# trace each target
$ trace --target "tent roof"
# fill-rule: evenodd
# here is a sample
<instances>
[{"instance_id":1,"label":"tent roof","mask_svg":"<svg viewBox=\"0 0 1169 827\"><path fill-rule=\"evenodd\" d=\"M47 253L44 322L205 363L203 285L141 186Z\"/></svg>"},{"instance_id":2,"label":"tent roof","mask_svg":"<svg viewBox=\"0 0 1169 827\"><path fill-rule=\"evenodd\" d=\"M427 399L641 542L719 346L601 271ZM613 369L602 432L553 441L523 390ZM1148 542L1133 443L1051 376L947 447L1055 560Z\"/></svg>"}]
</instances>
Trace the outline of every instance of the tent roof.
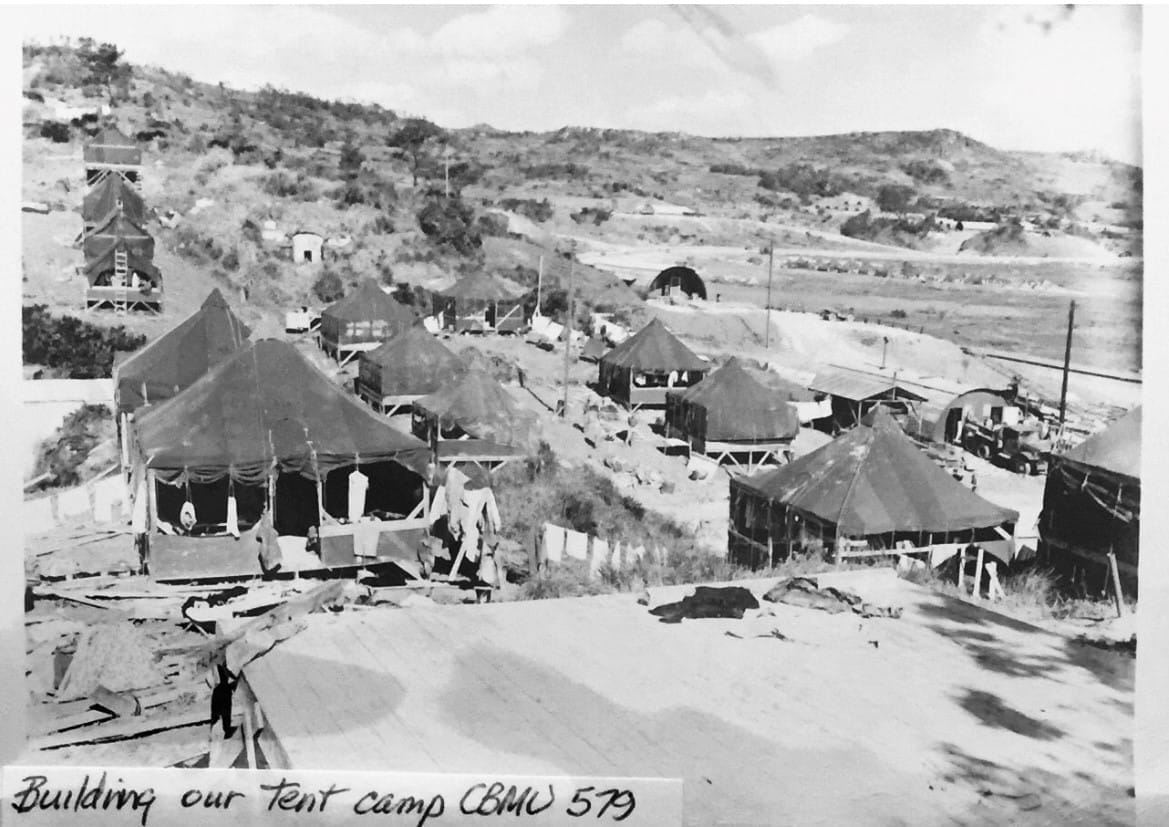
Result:
<instances>
[{"instance_id":1,"label":"tent roof","mask_svg":"<svg viewBox=\"0 0 1169 827\"><path fill-rule=\"evenodd\" d=\"M781 395L785 400L795 402L809 402L814 401L815 394L803 386L771 370L753 368L745 365L746 374L756 380L765 387Z\"/></svg>"},{"instance_id":2,"label":"tent roof","mask_svg":"<svg viewBox=\"0 0 1169 827\"><path fill-rule=\"evenodd\" d=\"M145 221L145 203L137 191L126 183L125 179L118 175L112 175L106 177L83 198L82 215L85 221L100 222L104 225L116 210L118 201L122 202L124 212L131 221L139 225Z\"/></svg>"},{"instance_id":3,"label":"tent roof","mask_svg":"<svg viewBox=\"0 0 1169 827\"><path fill-rule=\"evenodd\" d=\"M416 326L407 329L373 350L361 353L359 375L365 378L371 370L376 373L380 391L384 394L430 394L466 371L466 366L458 356L422 327Z\"/></svg>"},{"instance_id":4,"label":"tent roof","mask_svg":"<svg viewBox=\"0 0 1169 827\"><path fill-rule=\"evenodd\" d=\"M113 237L131 239L154 239L149 233L123 212L115 212L107 216L105 221L91 232L85 239Z\"/></svg>"},{"instance_id":5,"label":"tent roof","mask_svg":"<svg viewBox=\"0 0 1169 827\"><path fill-rule=\"evenodd\" d=\"M234 315L219 289L215 288L207 297L199 310L154 341L132 355L115 370L115 391L119 413L133 411L148 403L160 402L175 395L247 343L251 330Z\"/></svg>"},{"instance_id":6,"label":"tent roof","mask_svg":"<svg viewBox=\"0 0 1169 827\"><path fill-rule=\"evenodd\" d=\"M1113 423L1106 429L1066 452L1062 458L1092 467L1098 468L1139 480L1141 475L1141 407L1137 407Z\"/></svg>"},{"instance_id":7,"label":"tent roof","mask_svg":"<svg viewBox=\"0 0 1169 827\"><path fill-rule=\"evenodd\" d=\"M861 425L826 445L777 470L732 482L771 500L813 515L835 526L846 535L864 536L895 531L945 532L988 527L1017 521L1019 513L984 500L948 475L913 444L887 412L881 411L870 426Z\"/></svg>"},{"instance_id":8,"label":"tent roof","mask_svg":"<svg viewBox=\"0 0 1169 827\"><path fill-rule=\"evenodd\" d=\"M353 292L329 306L322 313L322 318L330 317L347 322L373 320L386 320L401 328L413 326L418 320L414 313L385 292L371 279L366 279Z\"/></svg>"},{"instance_id":9,"label":"tent roof","mask_svg":"<svg viewBox=\"0 0 1169 827\"><path fill-rule=\"evenodd\" d=\"M110 127L101 131L83 150L84 162L126 165L141 165L142 151L137 142L125 135L116 128Z\"/></svg>"},{"instance_id":10,"label":"tent roof","mask_svg":"<svg viewBox=\"0 0 1169 827\"><path fill-rule=\"evenodd\" d=\"M274 465L281 471L312 476L345 465L393 460L423 474L429 458L429 447L412 436L401 433L331 381L289 342L265 338L240 349L173 398L140 414L135 423L140 451L148 467L173 480L188 471L195 480L206 482L227 477L254 484L268 478Z\"/></svg>"},{"instance_id":11,"label":"tent roof","mask_svg":"<svg viewBox=\"0 0 1169 827\"><path fill-rule=\"evenodd\" d=\"M832 368L818 373L810 386L810 390L855 401L865 400L890 393L895 389L898 396L907 399L922 401L924 397L889 378L843 368Z\"/></svg>"},{"instance_id":12,"label":"tent roof","mask_svg":"<svg viewBox=\"0 0 1169 827\"><path fill-rule=\"evenodd\" d=\"M601 363L617 367L651 371L694 370L703 371L709 369L709 365L697 356L669 331L661 321L655 318L640 331L601 357Z\"/></svg>"},{"instance_id":13,"label":"tent roof","mask_svg":"<svg viewBox=\"0 0 1169 827\"><path fill-rule=\"evenodd\" d=\"M800 425L796 411L780 394L765 387L747 373L736 357L698 383L683 391L670 391L669 395L675 396L688 403L706 408L706 438L715 440L768 439L789 439L798 434Z\"/></svg>"},{"instance_id":14,"label":"tent roof","mask_svg":"<svg viewBox=\"0 0 1169 827\"><path fill-rule=\"evenodd\" d=\"M112 269L114 265L114 252L120 248L126 249L129 268L147 275L156 281L161 280L161 272L153 263L150 258L134 248L124 240L118 240L96 255L88 259L84 269L84 274L91 280L108 268Z\"/></svg>"},{"instance_id":15,"label":"tent roof","mask_svg":"<svg viewBox=\"0 0 1169 827\"><path fill-rule=\"evenodd\" d=\"M438 294L447 297L492 301L514 301L519 299L522 294L516 292L503 283L501 279L482 271L476 271L459 279L452 285L443 290Z\"/></svg>"},{"instance_id":16,"label":"tent roof","mask_svg":"<svg viewBox=\"0 0 1169 827\"><path fill-rule=\"evenodd\" d=\"M442 424L454 424L478 439L489 439L505 445L517 445L527 441L536 417L534 413L525 409L492 377L484 371L472 368L453 382L434 393L415 401L415 408L438 417Z\"/></svg>"}]
</instances>

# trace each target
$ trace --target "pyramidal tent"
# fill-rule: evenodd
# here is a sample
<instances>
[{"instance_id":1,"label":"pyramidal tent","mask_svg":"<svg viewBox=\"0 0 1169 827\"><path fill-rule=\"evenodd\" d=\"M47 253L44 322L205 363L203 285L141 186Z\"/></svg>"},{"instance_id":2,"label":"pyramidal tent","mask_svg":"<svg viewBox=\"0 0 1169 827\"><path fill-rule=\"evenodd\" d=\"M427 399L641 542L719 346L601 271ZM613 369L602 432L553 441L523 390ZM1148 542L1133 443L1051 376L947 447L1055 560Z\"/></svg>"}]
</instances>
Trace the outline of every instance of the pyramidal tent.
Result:
<instances>
[{"instance_id":1,"label":"pyramidal tent","mask_svg":"<svg viewBox=\"0 0 1169 827\"><path fill-rule=\"evenodd\" d=\"M414 437L401 433L331 381L289 342L266 339L246 345L170 400L140 413L135 422L139 460L167 483L186 478L202 484L227 479L255 486L280 471L317 479L332 469L350 465L391 461L424 475L430 456L429 448Z\"/></svg>"},{"instance_id":2,"label":"pyramidal tent","mask_svg":"<svg viewBox=\"0 0 1169 827\"><path fill-rule=\"evenodd\" d=\"M709 366L669 331L661 321L655 318L638 332L606 354L601 360L602 365L614 369L667 372L672 371L706 371Z\"/></svg>"},{"instance_id":3,"label":"pyramidal tent","mask_svg":"<svg viewBox=\"0 0 1169 827\"><path fill-rule=\"evenodd\" d=\"M473 438L512 447L529 448L534 437L536 415L520 406L516 401L493 377L480 369L471 369L458 379L436 392L415 401L414 408L417 415L444 430L457 428Z\"/></svg>"},{"instance_id":4,"label":"pyramidal tent","mask_svg":"<svg viewBox=\"0 0 1169 827\"><path fill-rule=\"evenodd\" d=\"M119 413L129 413L149 404L159 403L176 395L248 343L251 331L232 311L217 287L207 297L198 311L123 362L115 371L115 395Z\"/></svg>"},{"instance_id":5,"label":"pyramidal tent","mask_svg":"<svg viewBox=\"0 0 1169 827\"><path fill-rule=\"evenodd\" d=\"M439 295L449 298L497 302L505 302L517 300L520 296L520 291L514 290L505 284L499 279L483 271L476 271L462 277L449 287L441 291Z\"/></svg>"},{"instance_id":6,"label":"pyramidal tent","mask_svg":"<svg viewBox=\"0 0 1169 827\"><path fill-rule=\"evenodd\" d=\"M735 442L773 442L793 439L799 432L799 419L794 408L786 402L781 394L765 387L746 372L738 358L733 359L687 390L667 392L666 425L683 438L692 438L704 441Z\"/></svg>"},{"instance_id":7,"label":"pyramidal tent","mask_svg":"<svg viewBox=\"0 0 1169 827\"><path fill-rule=\"evenodd\" d=\"M142 260L152 261L154 253L154 238L124 212L115 212L86 236L83 242L83 252L88 263L106 256L116 248L121 247Z\"/></svg>"},{"instance_id":8,"label":"pyramidal tent","mask_svg":"<svg viewBox=\"0 0 1169 827\"><path fill-rule=\"evenodd\" d=\"M418 319L413 312L384 291L371 279L367 279L348 295L326 308L321 315L320 335L325 340L335 346L385 341L415 325Z\"/></svg>"},{"instance_id":9,"label":"pyramidal tent","mask_svg":"<svg viewBox=\"0 0 1169 827\"><path fill-rule=\"evenodd\" d=\"M106 223L119 209L133 224L141 225L145 222L146 214L145 204L141 196L119 174L105 178L83 197L82 214L83 222L88 226Z\"/></svg>"},{"instance_id":10,"label":"pyramidal tent","mask_svg":"<svg viewBox=\"0 0 1169 827\"><path fill-rule=\"evenodd\" d=\"M101 131L83 150L85 164L124 166L137 166L142 164L142 151L139 144L114 127L109 127Z\"/></svg>"},{"instance_id":11,"label":"pyramidal tent","mask_svg":"<svg viewBox=\"0 0 1169 827\"><path fill-rule=\"evenodd\" d=\"M377 348L360 355L358 382L374 396L420 396L433 393L467 371L466 366L459 357L423 328L416 326L408 329Z\"/></svg>"},{"instance_id":12,"label":"pyramidal tent","mask_svg":"<svg viewBox=\"0 0 1169 827\"><path fill-rule=\"evenodd\" d=\"M1053 456L1045 485L1043 505L1039 521L1039 555L1041 560L1066 576L1084 578L1090 588L1106 588L1111 565L1108 555L1113 553L1127 594L1136 591L1139 558L1141 493L1141 433L1142 413L1139 407L1065 453Z\"/></svg>"},{"instance_id":13,"label":"pyramidal tent","mask_svg":"<svg viewBox=\"0 0 1169 827\"><path fill-rule=\"evenodd\" d=\"M861 425L823 447L779 469L755 476L731 480L732 522L746 529L743 509L736 514L736 502L745 496L773 503L832 527L839 536L866 537L891 533L951 533L996 527L1016 523L1019 513L983 499L950 476L918 449L889 415L881 410L868 425Z\"/></svg>"},{"instance_id":14,"label":"pyramidal tent","mask_svg":"<svg viewBox=\"0 0 1169 827\"><path fill-rule=\"evenodd\" d=\"M525 291L517 285L513 287L500 278L478 270L462 277L449 287L434 294L432 302L433 314L439 318L442 329L481 332L489 331L502 332L518 332L524 325L523 296Z\"/></svg>"}]
</instances>

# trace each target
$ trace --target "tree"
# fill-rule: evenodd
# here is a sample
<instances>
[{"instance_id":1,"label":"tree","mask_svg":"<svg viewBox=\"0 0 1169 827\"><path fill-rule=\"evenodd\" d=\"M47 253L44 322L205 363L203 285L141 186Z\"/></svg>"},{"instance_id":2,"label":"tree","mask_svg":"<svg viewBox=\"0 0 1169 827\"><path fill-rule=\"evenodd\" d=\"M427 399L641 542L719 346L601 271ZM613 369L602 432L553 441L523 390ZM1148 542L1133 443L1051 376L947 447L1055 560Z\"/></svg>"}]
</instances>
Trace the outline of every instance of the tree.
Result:
<instances>
[{"instance_id":1,"label":"tree","mask_svg":"<svg viewBox=\"0 0 1169 827\"><path fill-rule=\"evenodd\" d=\"M878 206L881 211L902 214L908 211L908 207L915 194L913 188L905 185L892 184L883 186L878 190L877 201Z\"/></svg>"},{"instance_id":2,"label":"tree","mask_svg":"<svg viewBox=\"0 0 1169 827\"><path fill-rule=\"evenodd\" d=\"M356 180L360 175L365 156L354 142L354 136L350 133L342 146L339 163L339 168L343 179L350 181Z\"/></svg>"},{"instance_id":3,"label":"tree","mask_svg":"<svg viewBox=\"0 0 1169 827\"><path fill-rule=\"evenodd\" d=\"M404 121L402 126L387 140L387 145L400 150L408 156L410 163L413 185L417 186L419 173L426 164L432 160L428 151L429 146L438 141L445 139L446 133L442 128L422 118L409 118Z\"/></svg>"},{"instance_id":4,"label":"tree","mask_svg":"<svg viewBox=\"0 0 1169 827\"><path fill-rule=\"evenodd\" d=\"M449 247L464 255L469 255L482 245L481 232L476 228L474 210L457 195L446 196L441 192L433 192L428 195L426 202L416 216L423 233L440 247Z\"/></svg>"},{"instance_id":5,"label":"tree","mask_svg":"<svg viewBox=\"0 0 1169 827\"><path fill-rule=\"evenodd\" d=\"M84 82L105 88L112 106L115 102L114 85L127 82L131 74L131 68L127 65L119 62L124 53L111 43L96 43L92 38L82 38L77 53L87 74Z\"/></svg>"},{"instance_id":6,"label":"tree","mask_svg":"<svg viewBox=\"0 0 1169 827\"><path fill-rule=\"evenodd\" d=\"M344 286L339 275L331 269L325 269L318 277L312 285L312 292L322 303L331 304L344 296Z\"/></svg>"}]
</instances>

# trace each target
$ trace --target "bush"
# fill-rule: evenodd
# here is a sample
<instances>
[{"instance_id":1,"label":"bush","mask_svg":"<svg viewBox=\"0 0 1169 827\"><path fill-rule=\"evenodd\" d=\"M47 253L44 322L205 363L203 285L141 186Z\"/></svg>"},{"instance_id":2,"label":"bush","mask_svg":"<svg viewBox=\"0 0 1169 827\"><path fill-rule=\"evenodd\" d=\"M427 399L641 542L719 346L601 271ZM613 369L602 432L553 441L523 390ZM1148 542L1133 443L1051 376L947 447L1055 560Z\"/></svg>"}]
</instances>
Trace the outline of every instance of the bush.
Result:
<instances>
[{"instance_id":1,"label":"bush","mask_svg":"<svg viewBox=\"0 0 1169 827\"><path fill-rule=\"evenodd\" d=\"M552 219L555 210L546 198L539 201L532 199L505 198L500 200L499 205L502 209L522 215L534 221L542 223Z\"/></svg>"},{"instance_id":2,"label":"bush","mask_svg":"<svg viewBox=\"0 0 1169 827\"><path fill-rule=\"evenodd\" d=\"M949 184L949 174L945 168L934 162L917 159L904 164L900 168L915 180L925 184Z\"/></svg>"},{"instance_id":3,"label":"bush","mask_svg":"<svg viewBox=\"0 0 1169 827\"><path fill-rule=\"evenodd\" d=\"M613 211L602 208L584 207L577 212L570 215L570 218L576 223L581 224L591 220L594 225L599 226L609 219Z\"/></svg>"},{"instance_id":4,"label":"bush","mask_svg":"<svg viewBox=\"0 0 1169 827\"><path fill-rule=\"evenodd\" d=\"M82 482L80 470L94 448L101 442L113 436L113 415L106 405L86 404L68 416L53 436L43 441L39 447L34 476L49 475L47 480L37 486L42 489L55 486L62 487L74 486Z\"/></svg>"},{"instance_id":5,"label":"bush","mask_svg":"<svg viewBox=\"0 0 1169 827\"><path fill-rule=\"evenodd\" d=\"M127 332L124 327L102 328L73 317L54 317L43 304L22 307L23 347L23 359L26 364L36 364L63 371L66 378L106 378L111 377L115 351L133 351L146 344L146 336Z\"/></svg>"},{"instance_id":6,"label":"bush","mask_svg":"<svg viewBox=\"0 0 1169 827\"><path fill-rule=\"evenodd\" d=\"M68 143L71 138L71 131L68 124L54 121L47 121L41 124L40 137L47 138L55 143Z\"/></svg>"},{"instance_id":7,"label":"bush","mask_svg":"<svg viewBox=\"0 0 1169 827\"><path fill-rule=\"evenodd\" d=\"M491 237L499 237L506 238L509 234L507 217L496 213L479 216L476 223L477 230L482 236Z\"/></svg>"},{"instance_id":8,"label":"bush","mask_svg":"<svg viewBox=\"0 0 1169 827\"><path fill-rule=\"evenodd\" d=\"M775 191L790 191L803 198L814 196L829 197L839 194L847 187L848 182L825 168L818 168L810 164L802 163L793 163L781 168L774 173L765 171L760 174L759 187Z\"/></svg>"},{"instance_id":9,"label":"bush","mask_svg":"<svg viewBox=\"0 0 1169 827\"><path fill-rule=\"evenodd\" d=\"M340 276L331 269L324 269L312 284L312 291L318 300L326 304L331 304L344 297L344 285Z\"/></svg>"},{"instance_id":10,"label":"bush","mask_svg":"<svg viewBox=\"0 0 1169 827\"><path fill-rule=\"evenodd\" d=\"M438 247L450 249L464 255L471 254L482 245L481 234L474 223L474 210L456 194L448 197L439 192L433 192L428 195L426 202L416 215L422 232Z\"/></svg>"}]
</instances>

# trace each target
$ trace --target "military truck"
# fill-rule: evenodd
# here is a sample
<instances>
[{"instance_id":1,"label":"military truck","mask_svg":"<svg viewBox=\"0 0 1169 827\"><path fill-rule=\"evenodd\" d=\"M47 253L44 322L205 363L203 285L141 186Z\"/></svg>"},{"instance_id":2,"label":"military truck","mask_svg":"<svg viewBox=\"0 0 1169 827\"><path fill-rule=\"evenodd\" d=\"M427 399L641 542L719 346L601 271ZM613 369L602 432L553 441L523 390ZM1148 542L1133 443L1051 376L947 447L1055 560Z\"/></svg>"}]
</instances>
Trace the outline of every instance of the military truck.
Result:
<instances>
[{"instance_id":1,"label":"military truck","mask_svg":"<svg viewBox=\"0 0 1169 827\"><path fill-rule=\"evenodd\" d=\"M1046 473L1051 450L1050 440L1040 439L1037 427L996 423L987 425L967 420L963 429L962 444L965 449L981 458L1020 474L1036 475Z\"/></svg>"}]
</instances>

